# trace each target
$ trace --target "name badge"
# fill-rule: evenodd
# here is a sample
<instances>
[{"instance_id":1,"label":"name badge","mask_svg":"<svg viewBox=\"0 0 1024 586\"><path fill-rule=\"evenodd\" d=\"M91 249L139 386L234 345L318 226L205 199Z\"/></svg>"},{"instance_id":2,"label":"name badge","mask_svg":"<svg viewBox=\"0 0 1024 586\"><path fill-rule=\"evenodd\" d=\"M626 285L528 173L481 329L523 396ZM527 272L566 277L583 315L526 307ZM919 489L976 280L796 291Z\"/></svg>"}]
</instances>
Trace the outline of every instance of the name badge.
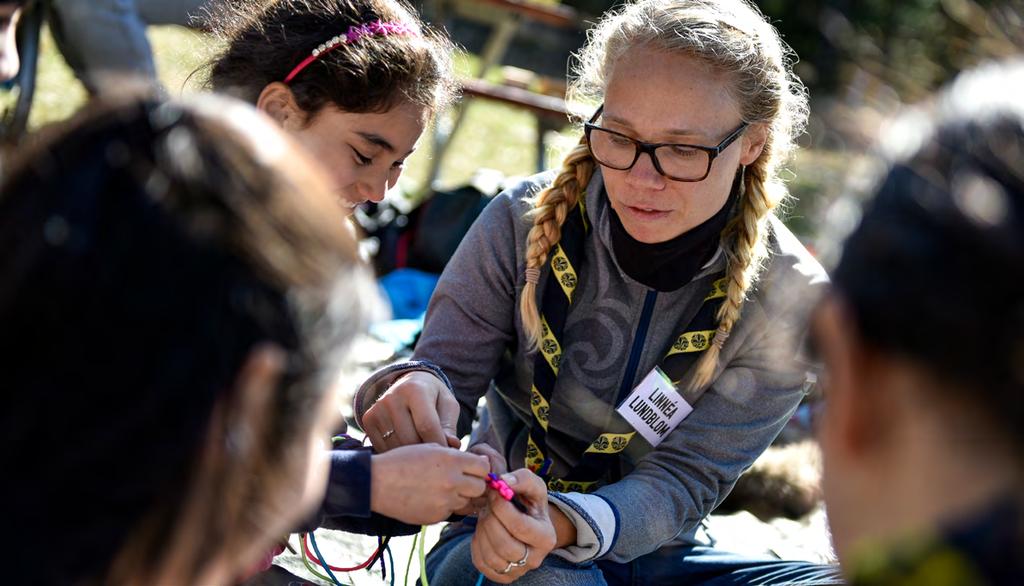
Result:
<instances>
[{"instance_id":1,"label":"name badge","mask_svg":"<svg viewBox=\"0 0 1024 586\"><path fill-rule=\"evenodd\" d=\"M634 389L630 395L615 409L625 420L653 446L658 446L669 433L673 430L694 410L679 393L672 382L659 367L655 367Z\"/></svg>"}]
</instances>

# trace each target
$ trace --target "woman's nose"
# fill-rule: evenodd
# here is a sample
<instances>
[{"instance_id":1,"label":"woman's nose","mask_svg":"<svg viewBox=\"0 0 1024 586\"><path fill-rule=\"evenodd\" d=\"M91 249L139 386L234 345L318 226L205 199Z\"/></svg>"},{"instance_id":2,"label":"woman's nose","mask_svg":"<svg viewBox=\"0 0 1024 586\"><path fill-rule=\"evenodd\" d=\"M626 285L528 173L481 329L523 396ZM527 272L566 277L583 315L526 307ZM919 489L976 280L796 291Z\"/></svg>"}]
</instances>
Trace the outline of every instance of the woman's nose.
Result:
<instances>
[{"instance_id":1,"label":"woman's nose","mask_svg":"<svg viewBox=\"0 0 1024 586\"><path fill-rule=\"evenodd\" d=\"M652 157L649 153L641 153L638 159L635 163L627 172L627 183L634 186L639 187L658 189L664 187L665 181L665 177L655 168Z\"/></svg>"}]
</instances>

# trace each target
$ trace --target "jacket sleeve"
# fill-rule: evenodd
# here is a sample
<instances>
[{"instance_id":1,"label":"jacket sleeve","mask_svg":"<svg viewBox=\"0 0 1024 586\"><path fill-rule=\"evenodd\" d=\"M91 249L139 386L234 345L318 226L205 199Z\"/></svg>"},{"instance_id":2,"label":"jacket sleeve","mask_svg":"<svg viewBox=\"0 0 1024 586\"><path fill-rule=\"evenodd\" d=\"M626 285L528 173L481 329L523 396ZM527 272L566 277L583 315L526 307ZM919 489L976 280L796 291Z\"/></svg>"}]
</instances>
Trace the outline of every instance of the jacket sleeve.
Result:
<instances>
[{"instance_id":1,"label":"jacket sleeve","mask_svg":"<svg viewBox=\"0 0 1024 586\"><path fill-rule=\"evenodd\" d=\"M479 398L484 395L500 366L500 358L515 338L516 246L515 222L520 221L519 205L506 192L491 201L471 228L444 270L429 304L423 332L412 359L439 367L447 377L461 408L458 430L460 437L469 432ZM396 376L396 372L382 370L369 377L356 394L355 414L358 420ZM520 188L528 189L529 183Z\"/></svg>"},{"instance_id":2,"label":"jacket sleeve","mask_svg":"<svg viewBox=\"0 0 1024 586\"><path fill-rule=\"evenodd\" d=\"M361 447L359 440L348 440L337 446L329 453L330 469L328 484L321 506L297 531L304 532L320 527L370 535L408 535L416 532L420 528L371 512L370 508L371 466L372 449Z\"/></svg>"},{"instance_id":3,"label":"jacket sleeve","mask_svg":"<svg viewBox=\"0 0 1024 586\"><path fill-rule=\"evenodd\" d=\"M574 493L552 494L550 500L577 525L579 538L576 546L554 552L559 556L578 563L597 558L626 562L656 550L679 535L691 531L724 500L739 476L772 442L796 409L806 390L807 365L796 359L793 341L803 337L803 319L793 323L783 318L770 320L766 331L733 358L710 388L698 401L694 410L662 443L639 460L634 469L617 482L600 488L591 496Z\"/></svg>"}]
</instances>

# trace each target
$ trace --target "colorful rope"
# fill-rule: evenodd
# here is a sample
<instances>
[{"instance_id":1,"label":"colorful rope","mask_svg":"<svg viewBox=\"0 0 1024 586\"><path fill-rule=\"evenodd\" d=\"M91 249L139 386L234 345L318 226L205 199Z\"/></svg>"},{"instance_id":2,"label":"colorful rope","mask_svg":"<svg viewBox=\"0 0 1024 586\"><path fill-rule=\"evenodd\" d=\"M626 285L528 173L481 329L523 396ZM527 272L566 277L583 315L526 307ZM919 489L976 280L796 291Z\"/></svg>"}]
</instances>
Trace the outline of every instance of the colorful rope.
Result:
<instances>
[{"instance_id":1,"label":"colorful rope","mask_svg":"<svg viewBox=\"0 0 1024 586\"><path fill-rule=\"evenodd\" d=\"M307 570L316 577L322 580L326 581L330 581L330 578L323 574L317 571L314 566L310 562L305 549L300 547L300 552L302 561ZM300 541L304 538L305 534L300 535Z\"/></svg>"},{"instance_id":2,"label":"colorful rope","mask_svg":"<svg viewBox=\"0 0 1024 586\"><path fill-rule=\"evenodd\" d=\"M415 555L418 537L418 534L415 534L410 548L403 584L406 585L408 584L409 576L410 571L414 555Z\"/></svg>"},{"instance_id":3,"label":"colorful rope","mask_svg":"<svg viewBox=\"0 0 1024 586\"><path fill-rule=\"evenodd\" d=\"M325 569L331 581L337 586L343 586L334 574L329 565L324 558L319 549L314 536L307 534L310 538L313 548L321 566Z\"/></svg>"},{"instance_id":4,"label":"colorful rope","mask_svg":"<svg viewBox=\"0 0 1024 586\"><path fill-rule=\"evenodd\" d=\"M420 567L420 576L421 586L429 586L429 582L427 578L425 567L425 547L427 526L423 524L419 536L420 540L418 546L418 556Z\"/></svg>"}]
</instances>

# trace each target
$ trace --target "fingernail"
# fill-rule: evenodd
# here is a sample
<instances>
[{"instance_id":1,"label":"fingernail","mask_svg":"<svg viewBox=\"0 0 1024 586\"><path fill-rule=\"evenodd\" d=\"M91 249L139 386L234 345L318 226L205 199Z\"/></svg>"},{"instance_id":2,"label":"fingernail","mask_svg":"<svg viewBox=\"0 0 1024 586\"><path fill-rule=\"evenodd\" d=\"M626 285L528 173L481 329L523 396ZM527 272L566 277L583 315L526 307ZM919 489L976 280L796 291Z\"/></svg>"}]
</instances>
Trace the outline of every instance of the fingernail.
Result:
<instances>
[{"instance_id":1,"label":"fingernail","mask_svg":"<svg viewBox=\"0 0 1024 586\"><path fill-rule=\"evenodd\" d=\"M512 474L508 473L501 476L502 480L504 480L509 486L513 485L517 483L517 478Z\"/></svg>"}]
</instances>

